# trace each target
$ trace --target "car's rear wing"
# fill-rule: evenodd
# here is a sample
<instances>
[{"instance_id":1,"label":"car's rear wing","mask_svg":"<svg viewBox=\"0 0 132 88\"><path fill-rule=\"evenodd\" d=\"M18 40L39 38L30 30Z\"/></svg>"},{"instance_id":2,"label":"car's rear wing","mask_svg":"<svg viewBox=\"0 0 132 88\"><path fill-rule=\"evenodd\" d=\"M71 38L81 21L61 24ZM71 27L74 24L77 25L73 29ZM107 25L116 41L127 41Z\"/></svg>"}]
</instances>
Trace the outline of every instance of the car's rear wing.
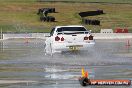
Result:
<instances>
[{"instance_id":1,"label":"car's rear wing","mask_svg":"<svg viewBox=\"0 0 132 88\"><path fill-rule=\"evenodd\" d=\"M63 35L64 34L68 35L73 34L90 34L90 32L88 31L63 31L61 32L57 32L57 35L62 34Z\"/></svg>"}]
</instances>

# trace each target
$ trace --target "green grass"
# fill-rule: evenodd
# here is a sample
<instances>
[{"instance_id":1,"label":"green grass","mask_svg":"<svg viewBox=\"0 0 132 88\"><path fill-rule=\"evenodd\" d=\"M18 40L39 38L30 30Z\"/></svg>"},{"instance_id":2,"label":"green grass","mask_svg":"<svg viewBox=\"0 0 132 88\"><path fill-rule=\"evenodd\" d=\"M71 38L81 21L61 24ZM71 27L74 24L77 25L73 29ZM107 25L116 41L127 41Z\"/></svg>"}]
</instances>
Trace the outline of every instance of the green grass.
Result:
<instances>
[{"instance_id":1,"label":"green grass","mask_svg":"<svg viewBox=\"0 0 132 88\"><path fill-rule=\"evenodd\" d=\"M101 3L99 2L108 3L132 3L132 0L37 0L40 1L57 1L70 2L94 2Z\"/></svg>"},{"instance_id":2,"label":"green grass","mask_svg":"<svg viewBox=\"0 0 132 88\"><path fill-rule=\"evenodd\" d=\"M0 2L11 2L9 3L14 2L26 2L26 3L40 1L64 1L67 2L65 1L72 2L100 2L113 3L132 3L132 0L0 0Z\"/></svg>"},{"instance_id":3,"label":"green grass","mask_svg":"<svg viewBox=\"0 0 132 88\"><path fill-rule=\"evenodd\" d=\"M38 0L0 0L0 2L4 2L9 3L14 2L12 3L17 2L25 2L23 3L27 2L26 3L36 2Z\"/></svg>"},{"instance_id":4,"label":"green grass","mask_svg":"<svg viewBox=\"0 0 132 88\"><path fill-rule=\"evenodd\" d=\"M85 26L89 29L93 30L93 32L99 32L101 28L110 28L114 29L118 27L124 28L128 28L131 33L132 31L132 10L132 5L128 4L117 4L99 3L68 3L58 2L54 3L46 2L35 2L38 0L0 0L0 29L2 29L4 33L5 32L48 32L50 31L52 27L59 25L82 25L81 20L81 19L77 13L81 12L82 11L88 11L100 9L103 9L106 14L104 14L99 16L89 17L92 19L97 19L101 20L101 25L99 26L83 25ZM57 22L50 22L52 23L46 22L41 22L39 21L39 17L37 14L37 10L40 8L46 8L49 7L55 7L58 13L54 13L48 14L57 18L56 19ZM73 1L80 2L78 1L87 2L109 2L116 3L114 2L123 3L131 3L132 1L132 0L72 0ZM71 1L69 0L65 0L66 1ZM64 0L60 0L60 1L64 1Z\"/></svg>"}]
</instances>

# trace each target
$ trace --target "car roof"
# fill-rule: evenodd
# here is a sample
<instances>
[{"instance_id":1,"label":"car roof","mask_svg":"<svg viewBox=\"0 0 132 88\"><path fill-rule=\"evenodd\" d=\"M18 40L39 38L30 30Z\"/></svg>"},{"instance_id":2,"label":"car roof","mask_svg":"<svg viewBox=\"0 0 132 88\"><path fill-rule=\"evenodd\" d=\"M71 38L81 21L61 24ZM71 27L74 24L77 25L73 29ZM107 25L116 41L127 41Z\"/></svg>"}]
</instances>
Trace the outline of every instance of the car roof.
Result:
<instances>
[{"instance_id":1,"label":"car roof","mask_svg":"<svg viewBox=\"0 0 132 88\"><path fill-rule=\"evenodd\" d=\"M68 25L66 26L56 26L57 28L64 27L85 27L81 25Z\"/></svg>"}]
</instances>

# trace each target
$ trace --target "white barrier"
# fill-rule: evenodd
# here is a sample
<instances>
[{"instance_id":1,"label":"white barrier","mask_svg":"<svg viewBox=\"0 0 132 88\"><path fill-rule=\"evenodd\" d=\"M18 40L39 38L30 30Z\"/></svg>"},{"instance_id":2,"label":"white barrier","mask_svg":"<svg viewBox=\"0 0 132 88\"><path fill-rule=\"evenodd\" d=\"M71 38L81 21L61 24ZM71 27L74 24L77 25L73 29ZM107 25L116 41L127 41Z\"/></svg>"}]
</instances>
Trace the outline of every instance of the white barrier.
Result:
<instances>
[{"instance_id":1,"label":"white barrier","mask_svg":"<svg viewBox=\"0 0 132 88\"><path fill-rule=\"evenodd\" d=\"M95 33L91 34L94 36L94 39L121 39L132 38L132 33Z\"/></svg>"},{"instance_id":2,"label":"white barrier","mask_svg":"<svg viewBox=\"0 0 132 88\"><path fill-rule=\"evenodd\" d=\"M111 29L101 29L100 33L113 33L113 30Z\"/></svg>"},{"instance_id":3,"label":"white barrier","mask_svg":"<svg viewBox=\"0 0 132 88\"><path fill-rule=\"evenodd\" d=\"M106 33L108 34L104 33L92 33L92 34L94 37L94 39L119 39L132 38L132 33ZM36 38L45 39L47 35L48 37L49 35L49 33L27 33L23 34L25 33L22 33L18 34L3 34L3 39L7 39L16 38Z\"/></svg>"},{"instance_id":4,"label":"white barrier","mask_svg":"<svg viewBox=\"0 0 132 88\"><path fill-rule=\"evenodd\" d=\"M49 35L49 33L20 33L18 34L3 34L3 39L7 39L20 38L39 38L44 39L46 38L44 37Z\"/></svg>"}]
</instances>

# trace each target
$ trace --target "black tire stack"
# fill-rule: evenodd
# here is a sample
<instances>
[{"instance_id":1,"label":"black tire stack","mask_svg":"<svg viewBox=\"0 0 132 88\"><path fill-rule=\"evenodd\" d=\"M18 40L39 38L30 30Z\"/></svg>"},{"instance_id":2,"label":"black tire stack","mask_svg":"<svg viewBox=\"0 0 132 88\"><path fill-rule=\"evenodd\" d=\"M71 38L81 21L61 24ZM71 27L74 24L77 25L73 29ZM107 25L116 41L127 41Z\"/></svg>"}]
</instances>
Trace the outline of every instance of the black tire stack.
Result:
<instances>
[{"instance_id":1,"label":"black tire stack","mask_svg":"<svg viewBox=\"0 0 132 88\"><path fill-rule=\"evenodd\" d=\"M82 17L93 16L104 14L103 10L99 10L95 11L91 11L81 12L78 14Z\"/></svg>"},{"instance_id":2,"label":"black tire stack","mask_svg":"<svg viewBox=\"0 0 132 88\"><path fill-rule=\"evenodd\" d=\"M51 16L43 17L44 16L40 17L40 21L43 22L55 22L55 17Z\"/></svg>"},{"instance_id":3,"label":"black tire stack","mask_svg":"<svg viewBox=\"0 0 132 88\"><path fill-rule=\"evenodd\" d=\"M38 14L37 12L38 15L42 13L44 12L42 11L48 11L48 13L55 13L55 8L42 8L38 9Z\"/></svg>"},{"instance_id":4,"label":"black tire stack","mask_svg":"<svg viewBox=\"0 0 132 88\"><path fill-rule=\"evenodd\" d=\"M84 18L85 17L90 16L94 16L104 14L103 10L96 10L98 11L94 11L80 12L79 14L82 18L82 23L88 25L100 25L100 20L92 20Z\"/></svg>"},{"instance_id":5,"label":"black tire stack","mask_svg":"<svg viewBox=\"0 0 132 88\"><path fill-rule=\"evenodd\" d=\"M84 24L91 25L100 25L100 21L98 20L94 20L86 19L82 19L82 21Z\"/></svg>"},{"instance_id":6,"label":"black tire stack","mask_svg":"<svg viewBox=\"0 0 132 88\"><path fill-rule=\"evenodd\" d=\"M55 8L40 8L39 10L38 8L38 13L36 14L40 15L40 21L43 22L55 22L55 17L51 16L46 16L42 15L44 11L47 11L47 13L55 13L55 11L56 13Z\"/></svg>"}]
</instances>

